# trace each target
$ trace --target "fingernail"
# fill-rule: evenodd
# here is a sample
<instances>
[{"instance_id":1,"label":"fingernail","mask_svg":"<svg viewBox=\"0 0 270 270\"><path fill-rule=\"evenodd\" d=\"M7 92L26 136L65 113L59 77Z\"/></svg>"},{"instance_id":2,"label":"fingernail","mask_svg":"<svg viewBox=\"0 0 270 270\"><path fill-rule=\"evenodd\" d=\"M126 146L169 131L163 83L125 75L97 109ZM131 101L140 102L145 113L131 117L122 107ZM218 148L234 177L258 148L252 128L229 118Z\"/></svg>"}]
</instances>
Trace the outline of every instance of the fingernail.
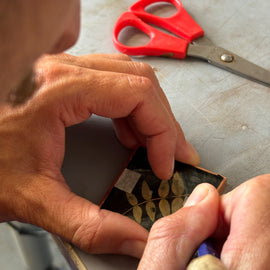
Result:
<instances>
[{"instance_id":1,"label":"fingernail","mask_svg":"<svg viewBox=\"0 0 270 270\"><path fill-rule=\"evenodd\" d=\"M127 240L123 242L120 248L120 253L122 254L129 255L133 257L138 258L140 259L144 251L144 250L146 243L147 242L135 240Z\"/></svg>"},{"instance_id":2,"label":"fingernail","mask_svg":"<svg viewBox=\"0 0 270 270\"><path fill-rule=\"evenodd\" d=\"M197 152L192 145L192 144L187 141L186 143L187 145L188 150L189 148L189 155L190 153L189 162L191 164L196 165L200 163L200 158Z\"/></svg>"},{"instance_id":3,"label":"fingernail","mask_svg":"<svg viewBox=\"0 0 270 270\"><path fill-rule=\"evenodd\" d=\"M184 203L184 207L194 206L195 205L202 201L205 197L206 198L210 191L210 190L207 185L203 184L201 184L196 187L188 198L185 204Z\"/></svg>"}]
</instances>

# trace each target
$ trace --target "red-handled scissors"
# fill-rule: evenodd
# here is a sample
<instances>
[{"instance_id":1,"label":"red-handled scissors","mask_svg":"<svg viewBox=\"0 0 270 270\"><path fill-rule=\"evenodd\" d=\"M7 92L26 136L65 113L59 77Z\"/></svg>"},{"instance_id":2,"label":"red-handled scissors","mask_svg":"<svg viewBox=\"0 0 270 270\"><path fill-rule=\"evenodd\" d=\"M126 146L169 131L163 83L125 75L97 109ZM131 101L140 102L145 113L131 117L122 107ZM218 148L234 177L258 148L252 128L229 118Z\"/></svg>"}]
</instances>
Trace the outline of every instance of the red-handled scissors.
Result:
<instances>
[{"instance_id":1,"label":"red-handled scissors","mask_svg":"<svg viewBox=\"0 0 270 270\"><path fill-rule=\"evenodd\" d=\"M256 65L223 48L215 46L209 40L205 41L204 32L202 28L193 20L184 8L180 0L140 0L129 8L128 12L124 12L117 21L113 33L113 40L115 47L121 52L133 56L141 56L145 55L154 56L165 56L174 58L183 59L187 56L195 57L205 60L209 63L257 82L270 87L270 71ZM150 40L147 44L140 46L129 46L124 44L119 41L119 35L122 30L129 26L135 27L149 36ZM160 2L166 2L174 5L177 11L173 16L165 18L146 12L146 8L152 4ZM154 25L176 35L174 36L161 31L150 25Z\"/></svg>"}]
</instances>

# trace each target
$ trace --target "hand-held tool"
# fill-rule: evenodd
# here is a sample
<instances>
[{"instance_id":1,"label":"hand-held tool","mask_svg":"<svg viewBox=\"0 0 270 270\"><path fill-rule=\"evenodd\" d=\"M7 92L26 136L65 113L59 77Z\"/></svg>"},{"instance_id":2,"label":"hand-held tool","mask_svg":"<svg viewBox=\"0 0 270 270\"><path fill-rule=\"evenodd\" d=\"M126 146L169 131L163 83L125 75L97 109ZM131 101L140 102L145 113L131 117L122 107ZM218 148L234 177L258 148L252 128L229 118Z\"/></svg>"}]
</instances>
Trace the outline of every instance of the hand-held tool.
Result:
<instances>
[{"instance_id":1,"label":"hand-held tool","mask_svg":"<svg viewBox=\"0 0 270 270\"><path fill-rule=\"evenodd\" d=\"M226 266L218 259L218 257L217 253L209 240L207 240L201 244L196 253L198 257L192 260L191 261L187 267L187 270L227 270Z\"/></svg>"},{"instance_id":2,"label":"hand-held tool","mask_svg":"<svg viewBox=\"0 0 270 270\"><path fill-rule=\"evenodd\" d=\"M195 57L205 60L209 63L236 74L270 87L270 71L256 65L225 49L216 46L210 41L205 42L204 31L190 16L184 8L180 0L140 0L129 8L129 11L122 14L116 23L113 33L113 40L115 47L121 52L133 56L141 56L145 55L154 56L165 56L174 58L183 59L187 56ZM147 44L140 46L128 46L120 42L118 37L121 31L128 26L135 27L149 36L150 40ZM174 5L177 10L175 14L170 17L164 18L146 12L145 9L150 5L159 2L166 2ZM175 35L171 35L161 31L151 25L164 29Z\"/></svg>"}]
</instances>

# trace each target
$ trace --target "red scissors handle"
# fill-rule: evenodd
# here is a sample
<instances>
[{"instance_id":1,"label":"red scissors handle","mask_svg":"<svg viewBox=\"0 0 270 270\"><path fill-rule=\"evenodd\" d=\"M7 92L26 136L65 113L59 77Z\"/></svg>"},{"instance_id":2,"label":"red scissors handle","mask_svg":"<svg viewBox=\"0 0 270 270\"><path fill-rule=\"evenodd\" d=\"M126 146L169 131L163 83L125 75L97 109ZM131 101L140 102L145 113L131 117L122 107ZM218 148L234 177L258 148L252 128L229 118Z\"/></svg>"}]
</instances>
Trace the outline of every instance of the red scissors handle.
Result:
<instances>
[{"instance_id":1,"label":"red scissors handle","mask_svg":"<svg viewBox=\"0 0 270 270\"><path fill-rule=\"evenodd\" d=\"M145 23L135 15L130 12L124 12L120 17L116 23L113 33L113 41L116 48L121 52L130 55L135 55L139 56L143 55L160 56L169 56L174 58L178 58L182 59L186 57L186 52L188 44L188 41L164 33ZM119 34L122 29L128 26L132 26L139 29L150 37L150 41L146 45L133 47L122 44L118 39Z\"/></svg>"},{"instance_id":2,"label":"red scissors handle","mask_svg":"<svg viewBox=\"0 0 270 270\"><path fill-rule=\"evenodd\" d=\"M195 39L204 35L204 31L190 16L184 8L180 0L140 0L132 5L129 10L144 21L148 23L152 23L173 33L186 39L191 42ZM176 7L177 11L173 16L166 18L162 18L158 16L148 13L145 10L146 7L154 3L158 3L159 2L166 2L170 3Z\"/></svg>"}]
</instances>

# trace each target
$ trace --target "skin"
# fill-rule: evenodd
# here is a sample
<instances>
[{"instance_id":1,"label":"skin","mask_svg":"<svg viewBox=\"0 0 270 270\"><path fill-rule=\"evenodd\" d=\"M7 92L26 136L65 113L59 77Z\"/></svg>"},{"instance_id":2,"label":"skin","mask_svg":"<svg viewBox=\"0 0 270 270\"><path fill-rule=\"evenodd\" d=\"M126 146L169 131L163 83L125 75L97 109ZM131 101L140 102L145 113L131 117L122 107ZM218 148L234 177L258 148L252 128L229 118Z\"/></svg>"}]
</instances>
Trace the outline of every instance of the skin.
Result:
<instances>
[{"instance_id":1,"label":"skin","mask_svg":"<svg viewBox=\"0 0 270 270\"><path fill-rule=\"evenodd\" d=\"M58 53L68 48L74 44L78 38L80 26L80 4L79 0L69 0L68 2L61 0L56 2L51 0L45 1L24 0L26 1L14 0L11 1L5 0L0 2L0 34L1 38L0 57L1 61L0 66L1 73L0 78L1 83L0 100L5 101L8 94L12 89L16 88L29 72L32 68L34 63L39 56L44 53ZM20 44L20 50L18 50L18 44Z\"/></svg>"},{"instance_id":2,"label":"skin","mask_svg":"<svg viewBox=\"0 0 270 270\"><path fill-rule=\"evenodd\" d=\"M42 227L67 239L88 252L97 253L111 252L118 253L124 252L137 257L141 255L147 236L147 232L135 222L116 214L101 210L95 205L75 195L69 190L61 173L61 167L64 156L65 127L76 124L89 118L92 113L114 119L116 130L119 138L125 146L133 147L143 142L149 150L149 159L157 175L164 178L170 177L172 166L170 161L177 155L184 160L192 162L193 154L189 144L185 140L180 127L175 120L169 108L168 103L150 67L143 64L132 62L128 57L121 55L97 55L76 57L65 54L53 56L42 56L35 65L37 91L32 98L22 105L15 107L8 105L2 107L3 115L0 119L0 139L1 189L6 191L0 195L1 204L0 213L1 221L12 220L17 220L31 223ZM113 86L114 91L110 95L106 95ZM161 155L164 159L156 158ZM176 151L177 143L180 147Z\"/></svg>"},{"instance_id":3,"label":"skin","mask_svg":"<svg viewBox=\"0 0 270 270\"><path fill-rule=\"evenodd\" d=\"M270 197L270 174L259 176L245 182L230 192L220 197L215 189L211 186L207 184L201 184L192 193L184 208L173 214L157 221L151 229L146 247L138 268L140 270L148 269L159 270L184 270L199 245L206 239L211 237L213 243L220 252L220 257L227 269L234 270L253 270L268 269L270 261L269 253L270 241L270 213L269 209Z\"/></svg>"},{"instance_id":4,"label":"skin","mask_svg":"<svg viewBox=\"0 0 270 270\"><path fill-rule=\"evenodd\" d=\"M0 36L3 41L0 45L0 101L0 209L0 222L16 220L39 226L66 239L87 252L96 253L115 253L126 254L140 258L143 254L139 269L170 269L184 269L200 242L212 235L221 253L221 258L230 269L264 269L268 265L269 229L269 174L249 181L219 199L217 192L209 184L197 188L183 209L172 215L156 222L149 235L141 226L126 217L104 210L71 192L60 170L64 158L65 128L88 119L93 113L102 116L112 118L118 138L126 147L133 148L143 144L147 149L149 161L155 174L162 179L168 179L172 173L174 159L196 165L199 161L198 154L186 140L180 126L174 117L168 102L151 67L146 64L133 62L126 55L88 55L77 57L61 53L76 42L79 31L79 2L75 0L43 1L38 3L34 0L16 1L5 0L0 2ZM259 242L262 249L255 248L254 241ZM30 87L24 85L32 85L34 91L26 92ZM20 102L15 102L19 97L23 97ZM261 262L255 259L260 255Z\"/></svg>"},{"instance_id":5,"label":"skin","mask_svg":"<svg viewBox=\"0 0 270 270\"><path fill-rule=\"evenodd\" d=\"M86 251L93 253L122 253L140 257L146 242L148 233L134 221L111 212L105 211L88 201L77 196L70 191L60 170L63 161L65 140L65 128L88 119L92 113L113 119L119 140L128 147L132 148L142 144L147 147L149 160L155 173L161 178L167 179L172 175L174 158L194 164L199 162L199 157L191 145L185 140L182 130L173 115L168 102L151 67L145 64L132 62L129 57L122 55L89 55L78 57L65 54L48 55L48 53L59 53L73 44L78 36L79 5L78 1L52 1L45 1L40 4L33 0L21 1L7 1L1 2L1 13L6 15L2 19L1 34L6 42L1 45L1 67L3 71L1 79L1 93L2 100L0 122L0 221L18 220L39 226L66 239ZM23 91L25 78L33 69L35 92L28 100L17 106L7 103L11 93L16 98ZM20 50L16 47L20 43ZM71 28L70 22L74 22Z\"/></svg>"}]
</instances>

